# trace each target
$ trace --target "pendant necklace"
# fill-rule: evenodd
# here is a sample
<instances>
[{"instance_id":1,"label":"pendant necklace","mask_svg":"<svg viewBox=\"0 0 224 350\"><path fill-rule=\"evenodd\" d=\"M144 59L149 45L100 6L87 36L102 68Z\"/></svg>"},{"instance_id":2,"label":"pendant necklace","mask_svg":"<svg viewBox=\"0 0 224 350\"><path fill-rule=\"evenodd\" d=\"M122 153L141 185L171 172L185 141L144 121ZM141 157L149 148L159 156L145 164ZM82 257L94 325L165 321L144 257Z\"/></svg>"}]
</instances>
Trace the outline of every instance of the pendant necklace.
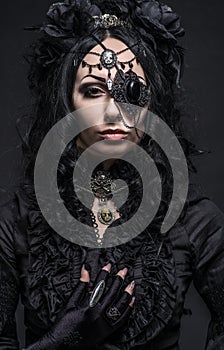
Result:
<instances>
[{"instance_id":1,"label":"pendant necklace","mask_svg":"<svg viewBox=\"0 0 224 350\"><path fill-rule=\"evenodd\" d=\"M118 211L110 205L108 205L108 201L110 201L112 197L112 192L115 188L115 185L112 180L110 176L109 172L103 171L99 171L92 177L90 185L92 191L94 195L98 200L97 218L101 224L109 226L115 219L115 215ZM98 244L102 247L102 241L103 237L100 237L99 232L99 228L93 211L91 211L91 217Z\"/></svg>"}]
</instances>

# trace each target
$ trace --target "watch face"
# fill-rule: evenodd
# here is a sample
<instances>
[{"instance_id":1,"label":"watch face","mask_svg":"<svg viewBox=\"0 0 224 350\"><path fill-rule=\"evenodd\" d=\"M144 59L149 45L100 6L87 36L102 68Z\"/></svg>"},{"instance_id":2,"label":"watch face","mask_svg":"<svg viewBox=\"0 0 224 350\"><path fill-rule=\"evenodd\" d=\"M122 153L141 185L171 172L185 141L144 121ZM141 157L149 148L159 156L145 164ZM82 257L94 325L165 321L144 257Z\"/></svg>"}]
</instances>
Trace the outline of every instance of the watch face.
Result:
<instances>
[{"instance_id":1,"label":"watch face","mask_svg":"<svg viewBox=\"0 0 224 350\"><path fill-rule=\"evenodd\" d=\"M105 68L109 69L114 67L117 61L117 57L115 52L111 50L106 50L102 52L100 59L101 63Z\"/></svg>"}]
</instances>

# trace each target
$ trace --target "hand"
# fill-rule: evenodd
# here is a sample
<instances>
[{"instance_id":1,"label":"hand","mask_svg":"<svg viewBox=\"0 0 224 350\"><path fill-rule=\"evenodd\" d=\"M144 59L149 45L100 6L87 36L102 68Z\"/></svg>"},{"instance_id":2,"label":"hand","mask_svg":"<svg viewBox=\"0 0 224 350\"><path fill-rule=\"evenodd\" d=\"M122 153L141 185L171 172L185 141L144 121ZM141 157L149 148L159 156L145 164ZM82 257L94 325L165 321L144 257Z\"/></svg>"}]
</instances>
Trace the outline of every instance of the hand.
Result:
<instances>
[{"instance_id":1,"label":"hand","mask_svg":"<svg viewBox=\"0 0 224 350\"><path fill-rule=\"evenodd\" d=\"M105 292L111 267L109 263L100 271L95 281L93 291L90 297L86 295L89 279L88 271L82 268L80 281L75 291L71 297L66 307L64 316L56 323L52 330L48 333L36 343L25 350L55 350L64 349L73 350L77 349L82 350L93 349L93 344L98 345L104 342L104 340L119 328L125 325L130 315L134 301L132 296L134 289L134 281L130 284L122 291L122 285L127 273L127 269L120 270L114 278L112 283Z\"/></svg>"},{"instance_id":2,"label":"hand","mask_svg":"<svg viewBox=\"0 0 224 350\"><path fill-rule=\"evenodd\" d=\"M105 291L110 271L110 264L109 264L103 268L98 275L95 281L93 291L86 307L85 312L85 316L78 326L79 331L83 338L82 347L79 349L92 349L94 344L99 345L109 336L119 328L125 325L130 315L134 301L132 295L134 291L134 281L127 286L124 291L122 289L122 285L127 273L127 269L120 270L114 278L112 283L105 294ZM82 273L86 273L85 269ZM88 278L87 273L85 278Z\"/></svg>"}]
</instances>

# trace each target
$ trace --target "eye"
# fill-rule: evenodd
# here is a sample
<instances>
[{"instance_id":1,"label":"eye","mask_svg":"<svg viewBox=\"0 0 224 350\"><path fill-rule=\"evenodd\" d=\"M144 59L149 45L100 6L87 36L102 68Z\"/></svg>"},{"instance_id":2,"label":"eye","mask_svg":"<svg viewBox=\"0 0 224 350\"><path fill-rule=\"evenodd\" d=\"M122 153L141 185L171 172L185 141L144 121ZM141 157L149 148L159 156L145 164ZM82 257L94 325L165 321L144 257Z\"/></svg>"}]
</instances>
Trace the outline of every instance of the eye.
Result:
<instances>
[{"instance_id":1,"label":"eye","mask_svg":"<svg viewBox=\"0 0 224 350\"><path fill-rule=\"evenodd\" d=\"M105 91L102 89L98 87L88 86L90 87L85 87L82 92L85 98L97 98L102 96L105 95Z\"/></svg>"}]
</instances>

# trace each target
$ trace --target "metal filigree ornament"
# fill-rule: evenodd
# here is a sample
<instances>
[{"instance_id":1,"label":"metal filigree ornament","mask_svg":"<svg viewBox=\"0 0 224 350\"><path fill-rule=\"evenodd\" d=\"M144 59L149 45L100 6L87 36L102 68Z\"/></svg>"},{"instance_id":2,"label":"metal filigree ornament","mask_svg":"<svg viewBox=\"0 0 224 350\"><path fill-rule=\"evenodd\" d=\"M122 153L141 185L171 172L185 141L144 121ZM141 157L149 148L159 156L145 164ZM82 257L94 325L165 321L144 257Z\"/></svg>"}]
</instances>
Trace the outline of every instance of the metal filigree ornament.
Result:
<instances>
[{"instance_id":1,"label":"metal filigree ornament","mask_svg":"<svg viewBox=\"0 0 224 350\"><path fill-rule=\"evenodd\" d=\"M83 68L87 66L89 69L89 74L91 74L93 69L97 68L102 71L102 67L107 68L108 72L107 86L109 91L111 91L113 86L113 82L111 78L111 74L110 70L115 67L118 71L119 70L118 66L120 65L121 69L124 69L127 64L131 70L133 67L133 61L136 59L137 63L139 63L135 56L133 56L130 60L126 61L119 61L118 56L128 50L132 47L138 45L138 52L139 50L139 43L134 44L129 48L124 49L118 52L114 52L112 49L106 48L104 44L97 39L93 33L92 36L96 41L104 50L101 54L96 52L91 51L88 53L100 57L100 62L95 64L90 64L84 59L82 62L82 66ZM125 27L130 28L131 24L127 21L119 18L115 15L109 14L105 14L100 16L93 16L90 21L94 21L94 28L103 28L107 29L111 27Z\"/></svg>"},{"instance_id":2,"label":"metal filigree ornament","mask_svg":"<svg viewBox=\"0 0 224 350\"><path fill-rule=\"evenodd\" d=\"M113 306L114 307L109 308L106 313L108 319L110 319L114 321L116 321L120 318L121 314L119 310L118 311L117 307Z\"/></svg>"},{"instance_id":3,"label":"metal filigree ornament","mask_svg":"<svg viewBox=\"0 0 224 350\"><path fill-rule=\"evenodd\" d=\"M100 57L100 61L103 67L109 69L114 67L117 61L117 56L115 52L112 50L108 49L104 51L103 51Z\"/></svg>"},{"instance_id":4,"label":"metal filigree ornament","mask_svg":"<svg viewBox=\"0 0 224 350\"><path fill-rule=\"evenodd\" d=\"M109 205L108 204L108 200L112 198L112 192L115 188L116 187L111 178L109 172L102 171L98 171L95 176L92 177L90 185L93 193L95 197L97 197L99 201L99 208L97 214L98 221L105 225L110 225L115 219L115 210Z\"/></svg>"},{"instance_id":5,"label":"metal filigree ornament","mask_svg":"<svg viewBox=\"0 0 224 350\"><path fill-rule=\"evenodd\" d=\"M106 198L108 199L112 197L112 192L115 188L116 187L111 178L109 172L102 171L98 171L91 179L90 187L91 187L93 194L97 197L102 198L100 197Z\"/></svg>"},{"instance_id":6,"label":"metal filigree ornament","mask_svg":"<svg viewBox=\"0 0 224 350\"><path fill-rule=\"evenodd\" d=\"M144 83L139 78L136 73L130 69L126 72L119 70L116 74L114 80L114 84L111 91L111 95L117 103L117 107L120 112L120 117L122 122L125 127L130 129L135 128L136 134L140 140L141 138L138 132L137 127L141 112L141 107L149 106L151 98L151 91L149 87ZM127 116L133 120L133 124L127 124L123 114L127 115Z\"/></svg>"},{"instance_id":7,"label":"metal filigree ornament","mask_svg":"<svg viewBox=\"0 0 224 350\"><path fill-rule=\"evenodd\" d=\"M114 67L115 66L117 61L117 57L116 53L112 50L108 50L110 49L103 51L100 57L100 61L103 67L107 69L108 69L108 75L107 86L109 91L111 91L113 84L113 80L112 82L111 76L110 69Z\"/></svg>"},{"instance_id":8,"label":"metal filigree ornament","mask_svg":"<svg viewBox=\"0 0 224 350\"><path fill-rule=\"evenodd\" d=\"M99 208L97 215L98 219L102 224L106 225L110 225L115 219L114 210L111 208L107 206L103 206L102 208Z\"/></svg>"},{"instance_id":9,"label":"metal filigree ornament","mask_svg":"<svg viewBox=\"0 0 224 350\"><path fill-rule=\"evenodd\" d=\"M132 59L128 62L127 63L118 61L118 55L126 51L126 49L116 53L112 50L105 48L103 44L101 42L101 45L104 49L104 51L100 54L94 52L89 54L92 54L100 56L100 64L94 65L89 64L84 61L84 65L88 66L90 71L92 71L92 67L93 68L97 67L100 71L102 68L102 66L107 69L108 69L108 75L107 86L109 91L111 91L113 84L111 77L110 69L116 66L117 63L123 66L124 68L125 64L132 63L133 59ZM130 25L127 21L119 19L116 15L109 14L105 14L101 16L93 16L92 19L94 22L94 28L103 28L107 29L111 27L121 26L124 27L129 27L130 29Z\"/></svg>"},{"instance_id":10,"label":"metal filigree ornament","mask_svg":"<svg viewBox=\"0 0 224 350\"><path fill-rule=\"evenodd\" d=\"M103 28L107 29L111 27L121 26L124 27L131 28L131 25L127 21L120 19L115 15L109 14L105 14L101 16L93 16L92 19L94 22L94 29L99 28Z\"/></svg>"},{"instance_id":11,"label":"metal filigree ornament","mask_svg":"<svg viewBox=\"0 0 224 350\"><path fill-rule=\"evenodd\" d=\"M113 86L113 82L111 78L111 69L115 67L119 72L119 70L118 66L120 66L123 70L127 64L130 69L134 68L133 67L133 62L136 58L134 55L130 60L126 61L120 61L118 58L119 55L131 49L128 48L128 47L118 52L114 52L113 50L106 48L100 41L99 45L100 44L104 50L102 53L91 51L88 54L94 55L99 57L100 58L100 62L95 64L91 64L89 63L84 59L82 62L82 68L88 67L90 75L95 67L96 68L101 71L103 67L107 69L108 71L108 78L106 83L107 83L108 90L111 91ZM136 47L137 44L132 45Z\"/></svg>"},{"instance_id":12,"label":"metal filigree ornament","mask_svg":"<svg viewBox=\"0 0 224 350\"><path fill-rule=\"evenodd\" d=\"M114 85L112 89L111 94L115 101L128 104L131 104L135 106L143 107L150 102L151 92L150 88L144 83L140 80L136 73L130 69L126 72L119 70L116 74L114 80Z\"/></svg>"}]
</instances>

